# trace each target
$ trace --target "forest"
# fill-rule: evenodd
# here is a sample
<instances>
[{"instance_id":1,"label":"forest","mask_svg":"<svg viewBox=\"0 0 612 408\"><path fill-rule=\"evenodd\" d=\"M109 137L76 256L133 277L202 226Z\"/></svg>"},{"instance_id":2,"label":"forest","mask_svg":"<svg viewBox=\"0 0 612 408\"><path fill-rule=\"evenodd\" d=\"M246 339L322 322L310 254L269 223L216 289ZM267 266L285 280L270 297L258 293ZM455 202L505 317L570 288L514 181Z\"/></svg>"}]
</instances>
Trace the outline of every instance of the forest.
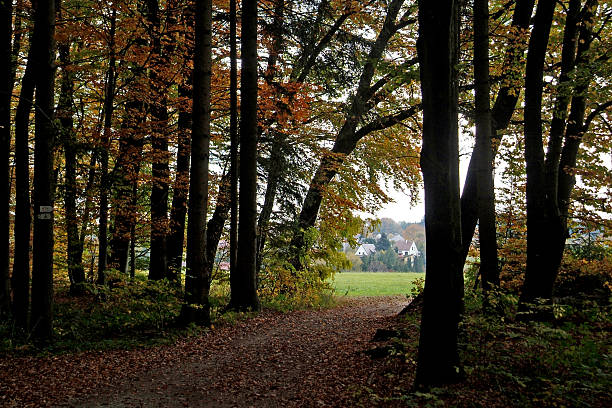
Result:
<instances>
[{"instance_id":1,"label":"forest","mask_svg":"<svg viewBox=\"0 0 612 408\"><path fill-rule=\"evenodd\" d=\"M2 160L0 275L0 372L9 385L23 366L54 367L47 357L100 350L111 360L119 349L137 350L183 343L180 356L227 348L231 338L244 336L260 324L300 326L298 310L337 329L337 337L309 326L303 330L335 343L317 354L352 349L348 340L381 334L386 345L370 349L371 359L353 363L350 382L331 375L327 395L288 403L292 406L388 406L446 404L469 406L484 386L479 378L495 382L501 390L482 392L481 406L502 406L520 397L526 406L606 406L612 401L610 344L612 279L612 64L612 3L608 0L428 0L0 0L0 137ZM349 270L425 270L424 277L405 298L345 299L333 290L333 277ZM404 192L406 210L424 200L424 228L367 217L393 200L389 191ZM413 241L424 257L403 266L387 241L393 232ZM344 249L381 230L386 252L360 259ZM9 405L46 405L17 386L0 385ZM526 367L538 348L557 355L529 371ZM233 395L234 403L262 404L263 393ZM82 394L63 390L64 403L89 404ZM381 329L380 309L395 317L394 329ZM185 406L199 406L202 397L187 391ZM152 356L128 358L168 360L171 348ZM338 354L324 371L354 358ZM244 349L244 371L258 353ZM139 395L143 402L162 404L152 393ZM464 179L460 175L460 160L469 162ZM282 344L284 337L264 339L257 341Z\"/></svg>"}]
</instances>

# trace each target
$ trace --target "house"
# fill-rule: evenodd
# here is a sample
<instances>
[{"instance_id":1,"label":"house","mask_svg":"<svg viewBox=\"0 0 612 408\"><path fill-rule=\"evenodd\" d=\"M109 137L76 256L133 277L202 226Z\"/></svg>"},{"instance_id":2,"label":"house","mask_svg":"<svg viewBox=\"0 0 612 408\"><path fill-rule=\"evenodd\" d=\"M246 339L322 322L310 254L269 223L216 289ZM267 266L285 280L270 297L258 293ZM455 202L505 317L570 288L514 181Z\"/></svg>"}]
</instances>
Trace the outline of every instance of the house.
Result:
<instances>
[{"instance_id":1,"label":"house","mask_svg":"<svg viewBox=\"0 0 612 408\"><path fill-rule=\"evenodd\" d=\"M355 253L355 255L361 257L370 255L376 253L376 248L374 244L361 244L357 249Z\"/></svg>"},{"instance_id":2,"label":"house","mask_svg":"<svg viewBox=\"0 0 612 408\"><path fill-rule=\"evenodd\" d=\"M398 241L393 244L396 249L397 247L397 252L399 256L404 257L416 257L420 255L420 252L417 247L415 242L413 240L410 244L408 240L401 240L403 241Z\"/></svg>"}]
</instances>

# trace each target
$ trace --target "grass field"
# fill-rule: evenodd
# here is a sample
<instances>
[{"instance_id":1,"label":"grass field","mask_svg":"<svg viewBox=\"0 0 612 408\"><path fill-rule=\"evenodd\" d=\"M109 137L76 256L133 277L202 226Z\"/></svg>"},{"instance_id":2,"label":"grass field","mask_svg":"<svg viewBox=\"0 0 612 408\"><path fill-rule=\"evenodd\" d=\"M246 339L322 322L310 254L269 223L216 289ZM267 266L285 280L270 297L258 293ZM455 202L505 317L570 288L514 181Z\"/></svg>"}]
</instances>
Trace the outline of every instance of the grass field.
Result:
<instances>
[{"instance_id":1,"label":"grass field","mask_svg":"<svg viewBox=\"0 0 612 408\"><path fill-rule=\"evenodd\" d=\"M375 296L398 295L410 295L413 284L413 280L417 278L424 278L424 273L407 273L385 272L344 272L335 274L335 280L333 283L337 296Z\"/></svg>"}]
</instances>

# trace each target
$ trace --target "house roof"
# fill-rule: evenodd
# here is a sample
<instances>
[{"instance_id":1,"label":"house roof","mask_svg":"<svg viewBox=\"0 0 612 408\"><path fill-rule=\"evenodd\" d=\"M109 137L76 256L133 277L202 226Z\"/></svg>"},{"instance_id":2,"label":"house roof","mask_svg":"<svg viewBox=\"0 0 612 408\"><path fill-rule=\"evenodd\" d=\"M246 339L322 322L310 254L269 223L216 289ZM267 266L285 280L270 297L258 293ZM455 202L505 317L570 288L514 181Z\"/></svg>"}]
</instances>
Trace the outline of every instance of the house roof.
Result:
<instances>
[{"instance_id":1,"label":"house roof","mask_svg":"<svg viewBox=\"0 0 612 408\"><path fill-rule=\"evenodd\" d=\"M401 240L403 241L397 241L393 244L398 250L399 251L409 251L412 244L405 240Z\"/></svg>"},{"instance_id":2,"label":"house roof","mask_svg":"<svg viewBox=\"0 0 612 408\"><path fill-rule=\"evenodd\" d=\"M393 241L397 242L401 241L405 241L403 237L399 234L396 234L388 238L390 240L388 241Z\"/></svg>"},{"instance_id":3,"label":"house roof","mask_svg":"<svg viewBox=\"0 0 612 408\"><path fill-rule=\"evenodd\" d=\"M359 248L358 248L356 252L359 252L360 248L365 255L369 255L376 252L376 248L374 244L361 244Z\"/></svg>"}]
</instances>

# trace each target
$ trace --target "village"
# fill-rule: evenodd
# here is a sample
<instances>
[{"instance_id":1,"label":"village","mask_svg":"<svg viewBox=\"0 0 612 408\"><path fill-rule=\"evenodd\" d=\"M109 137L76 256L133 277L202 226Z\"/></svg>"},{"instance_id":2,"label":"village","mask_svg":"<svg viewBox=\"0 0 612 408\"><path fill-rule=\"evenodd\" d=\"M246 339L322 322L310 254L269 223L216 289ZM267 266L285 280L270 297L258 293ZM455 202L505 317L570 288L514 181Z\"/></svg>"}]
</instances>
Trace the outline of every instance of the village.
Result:
<instances>
[{"instance_id":1,"label":"village","mask_svg":"<svg viewBox=\"0 0 612 408\"><path fill-rule=\"evenodd\" d=\"M376 272L424 272L425 262L425 257L424 248L419 249L416 241L405 239L400 233L392 233L388 234L380 232L367 236L359 234L355 236L356 245L352 245L348 242L343 242L342 250L351 262L351 271Z\"/></svg>"}]
</instances>

